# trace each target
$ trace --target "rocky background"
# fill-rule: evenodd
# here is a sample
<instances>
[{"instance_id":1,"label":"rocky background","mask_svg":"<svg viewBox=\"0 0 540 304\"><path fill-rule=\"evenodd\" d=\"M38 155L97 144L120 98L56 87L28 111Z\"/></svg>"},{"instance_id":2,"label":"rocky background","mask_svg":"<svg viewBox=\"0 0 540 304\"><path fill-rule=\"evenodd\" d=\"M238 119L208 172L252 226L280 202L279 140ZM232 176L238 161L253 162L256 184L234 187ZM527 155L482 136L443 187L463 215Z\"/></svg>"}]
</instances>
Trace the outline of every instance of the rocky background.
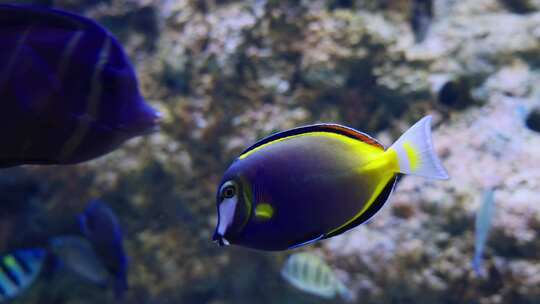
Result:
<instances>
[{"instance_id":1,"label":"rocky background","mask_svg":"<svg viewBox=\"0 0 540 304\"><path fill-rule=\"evenodd\" d=\"M130 288L124 303L247 303L331 303L295 290L280 278L279 269L287 253L262 253L234 247L217 248L210 240L216 220L215 187L228 163L244 148L266 134L300 125L322 121L342 123L374 135L388 145L422 115L434 115L434 143L452 179L439 183L410 176L401 180L388 207L369 223L336 238L299 249L321 253L356 296L356 303L540 303L540 10L539 0L328 0L298 1L254 0L250 1L142 0L51 0L47 1L18 1L64 8L98 20L121 40L135 65L144 97L166 115L160 132L128 142L123 148L99 159L78 166L14 168L0 171L2 217L7 218L37 214L74 214L82 210L89 199L99 197L110 203L121 219L130 260L129 276ZM111 291L96 287L68 275L57 275L41 280L13 303L114 303ZM486 278L477 278L470 270L474 241L474 217L484 189L496 184L494 224L485 254ZM16 237L16 228L0 230L1 238Z\"/></svg>"}]
</instances>

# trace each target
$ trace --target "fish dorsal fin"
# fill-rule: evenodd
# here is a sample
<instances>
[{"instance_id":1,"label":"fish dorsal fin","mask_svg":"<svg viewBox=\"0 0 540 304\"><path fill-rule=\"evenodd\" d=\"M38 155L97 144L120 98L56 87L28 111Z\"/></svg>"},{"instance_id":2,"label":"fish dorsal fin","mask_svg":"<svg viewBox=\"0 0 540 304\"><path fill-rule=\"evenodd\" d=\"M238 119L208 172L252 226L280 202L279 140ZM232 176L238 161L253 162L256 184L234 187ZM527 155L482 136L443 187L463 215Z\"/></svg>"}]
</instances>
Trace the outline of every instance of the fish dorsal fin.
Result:
<instances>
[{"instance_id":1,"label":"fish dorsal fin","mask_svg":"<svg viewBox=\"0 0 540 304\"><path fill-rule=\"evenodd\" d=\"M52 28L62 28L72 30L87 30L94 29L104 33L104 28L92 20L65 11L36 6L24 5L0 4L0 24L3 28L8 27L26 26L31 25L38 26L43 25Z\"/></svg>"},{"instance_id":2,"label":"fish dorsal fin","mask_svg":"<svg viewBox=\"0 0 540 304\"><path fill-rule=\"evenodd\" d=\"M288 137L309 133L314 132L328 132L343 135L355 139L384 150L384 146L375 139L368 135L352 128L337 124L325 123L320 124L316 124L303 126L272 134L260 140L243 151L240 155L243 155L263 145L268 144L274 141Z\"/></svg>"}]
</instances>

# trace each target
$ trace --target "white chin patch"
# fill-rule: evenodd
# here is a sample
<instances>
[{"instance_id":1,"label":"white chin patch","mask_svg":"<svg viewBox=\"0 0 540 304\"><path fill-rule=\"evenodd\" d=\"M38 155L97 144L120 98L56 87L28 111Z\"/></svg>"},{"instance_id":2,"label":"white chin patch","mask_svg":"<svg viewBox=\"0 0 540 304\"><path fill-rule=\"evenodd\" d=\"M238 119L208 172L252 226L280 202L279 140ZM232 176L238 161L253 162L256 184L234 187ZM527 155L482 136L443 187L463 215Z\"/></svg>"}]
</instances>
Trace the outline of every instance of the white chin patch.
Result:
<instances>
[{"instance_id":1,"label":"white chin patch","mask_svg":"<svg viewBox=\"0 0 540 304\"><path fill-rule=\"evenodd\" d=\"M224 236L228 227L231 225L234 219L234 214L236 209L237 201L236 197L235 198L227 199L222 202L219 207L219 223L217 231L219 235ZM229 243L224 238L223 241Z\"/></svg>"}]
</instances>

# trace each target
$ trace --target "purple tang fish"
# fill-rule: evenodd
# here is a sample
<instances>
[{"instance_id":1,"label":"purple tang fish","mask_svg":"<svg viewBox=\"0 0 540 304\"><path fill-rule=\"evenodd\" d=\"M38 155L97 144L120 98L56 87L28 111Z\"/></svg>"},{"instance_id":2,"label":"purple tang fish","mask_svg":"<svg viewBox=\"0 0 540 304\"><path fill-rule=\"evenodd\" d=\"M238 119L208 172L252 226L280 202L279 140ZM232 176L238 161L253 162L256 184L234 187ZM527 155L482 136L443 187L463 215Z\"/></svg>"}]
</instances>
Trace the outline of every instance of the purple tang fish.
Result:
<instances>
[{"instance_id":1,"label":"purple tang fish","mask_svg":"<svg viewBox=\"0 0 540 304\"><path fill-rule=\"evenodd\" d=\"M0 5L0 94L2 98L0 114L0 168L24 164L74 164L98 157L115 149L126 140L145 133L156 128L160 115L145 102L140 93L134 70L120 44L107 30L90 19L60 10L11 5Z\"/></svg>"},{"instance_id":2,"label":"purple tang fish","mask_svg":"<svg viewBox=\"0 0 540 304\"><path fill-rule=\"evenodd\" d=\"M316 124L288 130L264 138L245 150L230 166L224 174L216 195L217 202L218 220L213 239L220 245L236 245L263 250L282 250L294 248L341 234L367 221L377 213L388 200L400 174L410 174L436 179L448 179L446 171L434 151L431 138L431 117L427 116L415 124L387 149L369 135L347 127L334 124Z\"/></svg>"}]
</instances>

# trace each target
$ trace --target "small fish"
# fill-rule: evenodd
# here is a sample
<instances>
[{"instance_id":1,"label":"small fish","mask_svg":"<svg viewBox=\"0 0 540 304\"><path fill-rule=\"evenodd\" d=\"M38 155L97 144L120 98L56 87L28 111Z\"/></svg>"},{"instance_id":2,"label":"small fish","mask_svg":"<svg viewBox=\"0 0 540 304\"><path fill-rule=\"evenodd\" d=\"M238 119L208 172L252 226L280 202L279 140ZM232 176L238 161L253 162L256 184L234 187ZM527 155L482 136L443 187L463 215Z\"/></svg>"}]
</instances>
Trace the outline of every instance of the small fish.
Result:
<instances>
[{"instance_id":1,"label":"small fish","mask_svg":"<svg viewBox=\"0 0 540 304\"><path fill-rule=\"evenodd\" d=\"M234 244L262 250L285 250L338 235L367 221L378 212L389 198L399 174L410 174L444 180L449 177L433 150L430 125L431 117L427 115L406 132L387 150L378 142L368 135L347 127L335 124L318 124L296 128L266 137L244 151L225 172L217 191L217 202L218 220L213 239L220 245Z\"/></svg>"},{"instance_id":2,"label":"small fish","mask_svg":"<svg viewBox=\"0 0 540 304\"><path fill-rule=\"evenodd\" d=\"M113 211L103 202L99 200L93 200L79 217L82 233L90 242L96 254L105 266L108 271L114 278L113 283L115 294L117 298L122 298L123 294L128 287L127 278L127 269L128 263L126 254L123 245L123 239L121 229L117 218Z\"/></svg>"},{"instance_id":3,"label":"small fish","mask_svg":"<svg viewBox=\"0 0 540 304\"><path fill-rule=\"evenodd\" d=\"M305 292L327 299L331 299L338 295L342 297L344 300L349 302L353 300L351 292L335 275L327 263L317 256L309 253L295 253L288 257L282 268L281 273L282 277L289 283L295 287Z\"/></svg>"},{"instance_id":4,"label":"small fish","mask_svg":"<svg viewBox=\"0 0 540 304\"><path fill-rule=\"evenodd\" d=\"M475 250L474 255L472 259L471 264L473 270L477 276L484 276L485 274L482 268L482 257L485 246L489 233L491 226L491 222L494 212L494 196L495 188L489 188L484 191L482 198L482 203L479 209L476 214L475 225Z\"/></svg>"},{"instance_id":5,"label":"small fish","mask_svg":"<svg viewBox=\"0 0 540 304\"><path fill-rule=\"evenodd\" d=\"M0 261L0 302L4 302L16 297L32 285L32 284L37 278L42 270L47 255L45 249L20 249L9 254L3 255Z\"/></svg>"},{"instance_id":6,"label":"small fish","mask_svg":"<svg viewBox=\"0 0 540 304\"><path fill-rule=\"evenodd\" d=\"M432 0L413 0L412 2L410 22L415 38L416 43L422 42L425 38L428 32L431 23L433 18L433 5Z\"/></svg>"},{"instance_id":7,"label":"small fish","mask_svg":"<svg viewBox=\"0 0 540 304\"><path fill-rule=\"evenodd\" d=\"M0 4L0 67L0 95L2 99L0 114L0 168L25 164L74 164L98 157L113 150L127 140L156 128L160 114L145 102L139 91L135 73L122 47L112 34L90 19L60 10L4 4Z\"/></svg>"},{"instance_id":8,"label":"small fish","mask_svg":"<svg viewBox=\"0 0 540 304\"><path fill-rule=\"evenodd\" d=\"M66 268L89 281L100 286L106 286L110 278L109 273L102 262L98 258L90 242L83 238L76 236L61 236L53 238L50 242L50 247L51 251L62 263Z\"/></svg>"},{"instance_id":9,"label":"small fish","mask_svg":"<svg viewBox=\"0 0 540 304\"><path fill-rule=\"evenodd\" d=\"M527 107L523 104L520 104L516 105L514 110L516 119L520 126L525 127L527 127L527 123L526 122L529 111Z\"/></svg>"}]
</instances>

